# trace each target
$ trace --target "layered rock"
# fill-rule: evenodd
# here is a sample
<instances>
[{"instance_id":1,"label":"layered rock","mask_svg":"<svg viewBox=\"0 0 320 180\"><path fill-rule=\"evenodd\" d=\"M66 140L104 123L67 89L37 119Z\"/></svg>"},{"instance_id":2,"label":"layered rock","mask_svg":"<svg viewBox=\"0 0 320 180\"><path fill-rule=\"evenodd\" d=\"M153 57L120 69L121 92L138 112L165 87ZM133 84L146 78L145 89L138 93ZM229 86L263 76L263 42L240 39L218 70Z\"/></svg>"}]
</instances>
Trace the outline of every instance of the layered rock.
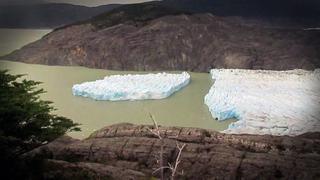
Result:
<instances>
[{"instance_id":1,"label":"layered rock","mask_svg":"<svg viewBox=\"0 0 320 180\"><path fill-rule=\"evenodd\" d=\"M281 137L265 135L264 136L252 135L239 135L223 134L216 132L202 129L190 128L166 127L160 127L161 137L163 137L163 141L153 134L156 130L149 126L126 124L119 124L106 127L94 133L86 139L82 140L75 140L65 137L59 139L52 143L35 150L27 154L30 156L42 155L48 159L45 164L45 177L50 178L58 177L63 178L77 177L81 178L85 177L95 179L99 178L120 179L150 179L150 177L160 177L159 171L154 173L155 169L159 168L159 155L162 145L163 149L163 164L174 163L178 154L177 144L185 144L185 148L182 151L179 165L177 171L184 174L177 173L176 179L272 179L280 178L287 179L316 179L320 178L320 133L310 133L295 137L289 137L285 136ZM169 178L171 174L170 170L164 169L165 178Z\"/></svg>"},{"instance_id":2,"label":"layered rock","mask_svg":"<svg viewBox=\"0 0 320 180\"><path fill-rule=\"evenodd\" d=\"M161 8L156 16L151 13L158 8L144 11L145 16L133 18L125 10L117 12L55 30L40 40L30 44L2 58L10 60L51 65L77 65L95 68L118 70L184 70L202 72L207 72L213 68L269 69L278 70L299 69L314 69L320 66L318 49L320 48L320 32L316 30L309 30L301 28L293 28L264 25L258 21L252 22L242 18L228 17L218 17L211 14L176 14L170 11L171 15L166 16Z\"/></svg>"}]
</instances>

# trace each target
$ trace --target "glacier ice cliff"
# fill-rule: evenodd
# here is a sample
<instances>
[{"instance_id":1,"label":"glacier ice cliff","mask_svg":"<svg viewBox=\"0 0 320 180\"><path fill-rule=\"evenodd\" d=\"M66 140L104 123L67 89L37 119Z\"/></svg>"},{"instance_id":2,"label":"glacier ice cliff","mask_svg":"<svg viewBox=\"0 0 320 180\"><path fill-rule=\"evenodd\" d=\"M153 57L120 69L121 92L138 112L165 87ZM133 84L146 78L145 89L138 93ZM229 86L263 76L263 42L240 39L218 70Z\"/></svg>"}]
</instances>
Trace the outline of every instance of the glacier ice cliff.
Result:
<instances>
[{"instance_id":1,"label":"glacier ice cliff","mask_svg":"<svg viewBox=\"0 0 320 180\"><path fill-rule=\"evenodd\" d=\"M149 74L133 75L129 74L125 75L117 75L107 76L103 79L90 82L85 82L81 84L75 84L72 88L73 95L78 96L88 97L97 100L107 100L111 101L130 100L157 99L162 99L167 97L171 95L185 86L190 82L190 76L187 72L183 72L179 74L160 73L154 74Z\"/></svg>"},{"instance_id":2,"label":"glacier ice cliff","mask_svg":"<svg viewBox=\"0 0 320 180\"><path fill-rule=\"evenodd\" d=\"M307 132L320 131L320 68L313 71L298 70L284 71L250 70L226 69L212 69L211 74L214 83L209 92L205 97L205 104L208 106L212 116L218 120L224 120L234 118L239 120L229 125L228 129L223 132L228 133L235 133L284 135L298 135Z\"/></svg>"}]
</instances>

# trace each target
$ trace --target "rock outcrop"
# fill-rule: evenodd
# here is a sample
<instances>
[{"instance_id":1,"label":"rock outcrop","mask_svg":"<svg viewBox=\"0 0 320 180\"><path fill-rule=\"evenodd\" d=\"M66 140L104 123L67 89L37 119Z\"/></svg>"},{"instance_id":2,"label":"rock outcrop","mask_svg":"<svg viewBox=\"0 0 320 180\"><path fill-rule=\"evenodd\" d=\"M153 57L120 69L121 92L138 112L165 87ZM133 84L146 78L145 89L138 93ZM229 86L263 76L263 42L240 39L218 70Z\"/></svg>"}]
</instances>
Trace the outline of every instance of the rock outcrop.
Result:
<instances>
[{"instance_id":1,"label":"rock outcrop","mask_svg":"<svg viewBox=\"0 0 320 180\"><path fill-rule=\"evenodd\" d=\"M9 60L51 65L77 65L95 68L118 70L184 70L200 72L207 72L213 68L228 68L282 70L301 68L302 69L314 69L320 66L320 31L313 29L306 29L298 27L277 26L266 24L261 21L252 21L239 17L220 17L209 14L186 14L152 4L136 5L132 8L125 6L103 15L98 16L90 20L60 28L47 35L40 40L30 44L2 58Z\"/></svg>"},{"instance_id":2,"label":"rock outcrop","mask_svg":"<svg viewBox=\"0 0 320 180\"><path fill-rule=\"evenodd\" d=\"M177 173L176 179L298 179L320 179L320 133L311 133L295 137L287 137L249 135L230 135L202 129L170 127L159 127L163 141L153 134L156 130L151 126L124 124L119 124L103 128L84 140L75 140L67 137L63 137L47 145L34 150L26 155L31 156L40 155L47 158L44 167L45 171L44 178L51 179L58 177L67 179L71 177L94 179L150 179L150 177L160 177L159 171L154 173L155 169L159 168L159 155L163 146L163 164L174 163L178 154L177 144L186 144L181 154L180 163L176 172L183 172L183 174ZM170 170L164 169L165 178L169 178L171 174Z\"/></svg>"}]
</instances>

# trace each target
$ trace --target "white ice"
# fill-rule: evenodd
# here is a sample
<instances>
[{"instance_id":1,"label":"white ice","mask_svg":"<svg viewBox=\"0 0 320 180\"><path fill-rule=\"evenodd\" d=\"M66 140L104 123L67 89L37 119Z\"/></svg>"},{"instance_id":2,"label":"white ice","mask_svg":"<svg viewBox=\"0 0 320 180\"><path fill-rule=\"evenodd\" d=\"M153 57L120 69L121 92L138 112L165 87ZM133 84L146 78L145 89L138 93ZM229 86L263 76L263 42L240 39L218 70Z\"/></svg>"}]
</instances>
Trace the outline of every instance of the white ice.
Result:
<instances>
[{"instance_id":1,"label":"white ice","mask_svg":"<svg viewBox=\"0 0 320 180\"><path fill-rule=\"evenodd\" d=\"M87 97L97 100L107 100L111 101L130 100L157 99L162 99L168 97L188 84L190 80L190 76L187 72L183 72L180 74L173 74L165 73L149 74L133 75L129 74L125 75L117 75L107 76L102 80L98 80L74 85L72 89L73 95Z\"/></svg>"},{"instance_id":2,"label":"white ice","mask_svg":"<svg viewBox=\"0 0 320 180\"><path fill-rule=\"evenodd\" d=\"M208 107L213 117L219 120L224 120L234 118L239 120L232 124L223 132L228 133L264 134L281 135L298 135L307 132L320 131L320 69L313 71L298 70L284 71L241 70L231 69L211 69L212 79L215 81L209 92L205 97L205 103Z\"/></svg>"}]
</instances>

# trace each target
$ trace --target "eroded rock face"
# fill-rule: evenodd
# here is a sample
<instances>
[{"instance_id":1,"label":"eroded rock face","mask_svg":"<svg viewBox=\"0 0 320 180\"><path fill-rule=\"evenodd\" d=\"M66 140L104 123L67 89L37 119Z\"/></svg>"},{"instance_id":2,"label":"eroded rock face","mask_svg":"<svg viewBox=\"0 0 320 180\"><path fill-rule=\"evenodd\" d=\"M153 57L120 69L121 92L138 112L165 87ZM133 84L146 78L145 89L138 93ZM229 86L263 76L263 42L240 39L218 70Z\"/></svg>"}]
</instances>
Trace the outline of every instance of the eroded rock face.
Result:
<instances>
[{"instance_id":1,"label":"eroded rock face","mask_svg":"<svg viewBox=\"0 0 320 180\"><path fill-rule=\"evenodd\" d=\"M292 28L268 26L257 23L248 23L246 19L229 17L219 17L208 14L197 14L193 15L186 15L166 16L138 24L130 23L123 23L109 27L98 28L90 22L66 27L55 31L46 36L40 40L30 44L1 59L51 65L77 65L95 68L118 70L184 70L202 72L207 72L213 68L271 69L275 70L302 69L312 69L320 67L318 48L320 50L320 31L308 31L301 28Z\"/></svg>"},{"instance_id":2,"label":"eroded rock face","mask_svg":"<svg viewBox=\"0 0 320 180\"><path fill-rule=\"evenodd\" d=\"M222 134L217 132L202 129L190 128L166 127L160 127L161 136L164 138L163 142L149 131L154 127L148 126L125 124L118 124L106 127L94 133L86 139L80 141L78 140L67 139L64 137L48 145L39 148L29 153L29 156L41 155L47 157L45 177L64 177L68 178L70 174L76 176L94 178L135 179L140 179L153 177L160 177L159 172L155 173L152 172L160 166L157 162L162 144L163 144L163 161L165 165L168 163L174 163L178 153L176 144L186 144L181 156L181 163L178 168L179 172L183 171L183 174L178 174L176 179L273 179L279 178L288 179L320 179L320 137L319 133L311 133L295 137L279 137L275 136L239 135ZM170 175L170 171L166 169L164 172L167 179Z\"/></svg>"}]
</instances>

